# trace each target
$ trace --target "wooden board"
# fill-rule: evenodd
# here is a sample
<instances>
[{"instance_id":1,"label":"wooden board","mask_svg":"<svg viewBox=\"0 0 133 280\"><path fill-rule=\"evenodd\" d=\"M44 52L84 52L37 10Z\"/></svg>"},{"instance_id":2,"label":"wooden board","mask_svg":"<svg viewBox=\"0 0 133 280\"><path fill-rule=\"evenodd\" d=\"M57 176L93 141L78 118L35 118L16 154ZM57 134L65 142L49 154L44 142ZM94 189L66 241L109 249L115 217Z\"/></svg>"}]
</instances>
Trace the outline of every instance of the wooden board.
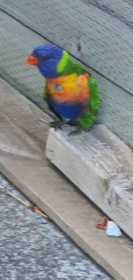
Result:
<instances>
[{"instance_id":1,"label":"wooden board","mask_svg":"<svg viewBox=\"0 0 133 280\"><path fill-rule=\"evenodd\" d=\"M42 99L42 96L44 84L43 77L39 74L37 70L26 66L24 62L27 55L33 48L34 46L39 44L46 43L41 37L34 32L24 26L9 16L0 11L0 20L1 24L0 33L1 42L0 55L0 75L19 91L30 99L44 109L46 108L45 104ZM98 115L98 120L106 125L110 129L120 137L127 143L133 146L133 99L132 95L128 94L123 90L111 83L100 75L95 72L91 71L93 75L97 78L99 82L100 94L102 102L100 111ZM26 0L24 0L15 6L15 0L8 2L8 9L10 8L10 12L12 12L11 6L13 9L13 15L14 13L14 8L18 17L22 17L25 13L21 13L22 9L21 5L25 3ZM77 52L76 51L76 43L71 39L73 53ZM38 17L40 20L39 14L42 11L41 6L38 6ZM58 40L62 42L60 39L60 34L56 33ZM52 16L47 11L45 19L49 16ZM27 5L26 3L23 8L26 9ZM6 5L7 1L4 0L4 5ZM46 1L44 1L42 4L42 5L46 4ZM43 27L43 31L47 31ZM31 5L32 1L28 4ZM29 14L32 9L29 10ZM99 60L96 61L99 63ZM111 8L115 7L115 5Z\"/></svg>"},{"instance_id":2,"label":"wooden board","mask_svg":"<svg viewBox=\"0 0 133 280\"><path fill-rule=\"evenodd\" d=\"M45 147L47 138L49 118L34 105L2 81L0 81L0 154L0 170L24 193L48 214L52 220L53 220L88 254L93 258L113 276L116 280L126 280L133 279L133 272L132 268L133 256L132 241L125 236L118 239L108 238L103 231L96 230L96 225L101 218L102 214L69 182L49 164L45 157Z\"/></svg>"},{"instance_id":3,"label":"wooden board","mask_svg":"<svg viewBox=\"0 0 133 280\"><path fill-rule=\"evenodd\" d=\"M47 146L47 158L66 175L79 189L111 218L133 239L133 151L105 127L101 125L97 125L88 133L83 133L75 137L73 136L69 136L70 128L59 131L51 129L49 134Z\"/></svg>"},{"instance_id":4,"label":"wooden board","mask_svg":"<svg viewBox=\"0 0 133 280\"><path fill-rule=\"evenodd\" d=\"M132 5L124 0L115 1L111 4L109 4L111 1L99 4L100 1L90 1L76 0L75 2L70 0L66 1L58 0L49 1L35 0L30 1L24 0L18 5L18 0L7 1L9 0L0 0L0 7L26 24L37 32L51 40L60 46L65 48L73 54L79 57L83 61L112 81L127 90L133 95L133 81L132 77L133 67L133 57L132 53L133 47L133 37L132 24L133 20ZM77 53L77 46L80 40L82 47L81 53ZM104 10L100 8L104 6Z\"/></svg>"},{"instance_id":5,"label":"wooden board","mask_svg":"<svg viewBox=\"0 0 133 280\"><path fill-rule=\"evenodd\" d=\"M119 19L118 20L123 22L128 26L131 28L133 28L133 24L132 20L133 16L132 12L133 6L132 8L133 2L132 0L110 0L82 0L80 1L86 4L86 5L91 4L98 8L102 10L106 13L112 16L112 21L114 16L115 18Z\"/></svg>"}]
</instances>

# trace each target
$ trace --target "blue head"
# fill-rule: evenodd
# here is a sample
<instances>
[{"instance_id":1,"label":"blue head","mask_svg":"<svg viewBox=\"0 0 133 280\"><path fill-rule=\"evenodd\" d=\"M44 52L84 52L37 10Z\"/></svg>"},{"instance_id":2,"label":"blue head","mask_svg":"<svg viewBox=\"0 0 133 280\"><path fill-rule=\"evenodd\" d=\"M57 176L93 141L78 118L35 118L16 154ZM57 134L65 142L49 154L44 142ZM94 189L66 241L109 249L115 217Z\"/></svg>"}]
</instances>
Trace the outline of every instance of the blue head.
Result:
<instances>
[{"instance_id":1,"label":"blue head","mask_svg":"<svg viewBox=\"0 0 133 280\"><path fill-rule=\"evenodd\" d=\"M36 65L41 73L45 78L53 78L57 76L57 66L59 62L63 55L63 49L57 47L51 44L45 44L47 45L42 45L35 48L30 56L28 57L27 62L27 63L32 65Z\"/></svg>"}]
</instances>

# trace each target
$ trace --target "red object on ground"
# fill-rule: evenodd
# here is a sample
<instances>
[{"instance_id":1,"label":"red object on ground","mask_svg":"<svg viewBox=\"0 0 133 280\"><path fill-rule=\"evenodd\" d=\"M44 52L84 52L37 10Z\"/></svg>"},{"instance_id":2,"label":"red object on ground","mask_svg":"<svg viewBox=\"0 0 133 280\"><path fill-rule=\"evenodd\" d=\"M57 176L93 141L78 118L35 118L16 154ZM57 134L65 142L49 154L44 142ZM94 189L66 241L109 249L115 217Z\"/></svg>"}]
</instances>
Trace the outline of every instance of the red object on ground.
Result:
<instances>
[{"instance_id":1,"label":"red object on ground","mask_svg":"<svg viewBox=\"0 0 133 280\"><path fill-rule=\"evenodd\" d=\"M31 207L31 210L34 212L39 214L45 218L48 218L47 214L44 213L41 209L36 206L32 206L34 207Z\"/></svg>"},{"instance_id":2,"label":"red object on ground","mask_svg":"<svg viewBox=\"0 0 133 280\"><path fill-rule=\"evenodd\" d=\"M101 223L98 223L96 226L96 228L103 230L105 230L106 229L108 220L107 217L103 217Z\"/></svg>"}]
</instances>

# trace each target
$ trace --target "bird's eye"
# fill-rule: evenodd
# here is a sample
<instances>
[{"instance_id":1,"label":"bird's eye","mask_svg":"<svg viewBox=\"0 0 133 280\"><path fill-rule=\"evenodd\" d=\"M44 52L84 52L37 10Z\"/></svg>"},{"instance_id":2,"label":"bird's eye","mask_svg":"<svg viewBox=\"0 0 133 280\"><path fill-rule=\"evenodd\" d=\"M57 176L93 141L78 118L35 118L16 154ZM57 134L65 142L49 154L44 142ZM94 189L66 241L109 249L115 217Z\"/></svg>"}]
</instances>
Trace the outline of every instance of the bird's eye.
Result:
<instances>
[{"instance_id":1,"label":"bird's eye","mask_svg":"<svg viewBox=\"0 0 133 280\"><path fill-rule=\"evenodd\" d=\"M62 90L62 86L57 84L55 85L54 86L54 91L59 92L63 91Z\"/></svg>"},{"instance_id":2,"label":"bird's eye","mask_svg":"<svg viewBox=\"0 0 133 280\"><path fill-rule=\"evenodd\" d=\"M51 55L46 55L40 58L44 59L42 60L45 61L46 61L50 59L51 57Z\"/></svg>"}]
</instances>

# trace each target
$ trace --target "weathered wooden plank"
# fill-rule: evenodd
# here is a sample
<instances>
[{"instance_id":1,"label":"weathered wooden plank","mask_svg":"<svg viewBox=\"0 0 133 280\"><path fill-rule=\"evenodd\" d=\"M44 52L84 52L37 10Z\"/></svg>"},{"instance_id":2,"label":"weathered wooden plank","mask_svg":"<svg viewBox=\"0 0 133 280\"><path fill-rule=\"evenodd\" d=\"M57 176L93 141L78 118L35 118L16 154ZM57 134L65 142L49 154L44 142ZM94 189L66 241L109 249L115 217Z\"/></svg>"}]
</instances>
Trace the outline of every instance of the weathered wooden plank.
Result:
<instances>
[{"instance_id":1,"label":"weathered wooden plank","mask_svg":"<svg viewBox=\"0 0 133 280\"><path fill-rule=\"evenodd\" d=\"M18 89L29 98L32 96L32 99L40 104L42 100L43 84L44 84L43 79L41 75L37 75L37 71L33 70L26 66L25 62L27 55L31 50L35 44L41 44L45 41L37 35L25 28L20 24L15 21L11 18L4 14L0 12L0 39L1 37L0 44L0 77L2 77L10 83L16 88ZM42 101L42 107L44 108L43 103Z\"/></svg>"},{"instance_id":2,"label":"weathered wooden plank","mask_svg":"<svg viewBox=\"0 0 133 280\"><path fill-rule=\"evenodd\" d=\"M1 7L8 11L22 21L44 36L75 54L75 50L80 39L82 47L80 58L89 65L97 70L101 73L133 94L133 82L132 78L133 64L133 32L126 23L91 4L86 5L81 0L71 1L72 0L64 1L60 0L46 1L27 1L29 0L21 1L18 6L18 0L12 0L10 1L0 0L0 7ZM132 21L133 17L132 13L130 11L130 22ZM118 4L116 4L117 8Z\"/></svg>"},{"instance_id":3,"label":"weathered wooden plank","mask_svg":"<svg viewBox=\"0 0 133 280\"><path fill-rule=\"evenodd\" d=\"M52 220L54 220L85 252L90 255L113 276L116 280L128 280L133 278L132 262L133 256L132 242L125 236L122 238L117 239L109 238L103 232L96 229L96 225L101 218L101 214L80 192L58 172L50 166L44 155L48 131L47 121L50 119L34 105L9 86L4 82L0 81L0 120L0 170L24 193L48 214ZM5 151L5 145L9 149Z\"/></svg>"},{"instance_id":4,"label":"weathered wooden plank","mask_svg":"<svg viewBox=\"0 0 133 280\"><path fill-rule=\"evenodd\" d=\"M123 22L131 28L133 27L133 16L132 9L133 1L131 0L116 0L118 1L112 0L82 0L80 1L86 4L86 5L91 4L95 6L100 9L109 14L113 17L115 17L119 20Z\"/></svg>"},{"instance_id":5,"label":"weathered wooden plank","mask_svg":"<svg viewBox=\"0 0 133 280\"><path fill-rule=\"evenodd\" d=\"M83 133L75 137L69 136L70 129L65 129L62 131L55 132L55 130L51 129L48 139L47 150L47 158L57 167L90 199L109 216L133 239L133 161L133 151L126 145L122 141L103 126L99 125L93 128L89 133Z\"/></svg>"},{"instance_id":6,"label":"weathered wooden plank","mask_svg":"<svg viewBox=\"0 0 133 280\"><path fill-rule=\"evenodd\" d=\"M28 68L25 64L25 59L27 55L36 44L40 44L43 42L42 38L24 27L9 17L2 13L0 13L0 20L1 24L0 31L0 47L0 75L10 83L23 94L32 100L42 108L45 110L46 106L42 98L44 84L43 79L36 70ZM133 105L132 96L126 93L94 72L92 72L94 76L98 79L99 83L100 90L102 102L102 106L100 111L98 115L98 120L103 123L110 128L113 132L118 134L124 141L133 146Z\"/></svg>"},{"instance_id":7,"label":"weathered wooden plank","mask_svg":"<svg viewBox=\"0 0 133 280\"><path fill-rule=\"evenodd\" d=\"M111 83L104 79L99 75L98 75L94 72L91 73L96 77L99 82L101 99L101 107L97 117L99 122L100 123L104 124L112 131L116 134L129 145L133 147L133 119L132 115L133 111L133 104L132 99L133 99L131 95L127 94L122 90L115 86Z\"/></svg>"}]
</instances>

